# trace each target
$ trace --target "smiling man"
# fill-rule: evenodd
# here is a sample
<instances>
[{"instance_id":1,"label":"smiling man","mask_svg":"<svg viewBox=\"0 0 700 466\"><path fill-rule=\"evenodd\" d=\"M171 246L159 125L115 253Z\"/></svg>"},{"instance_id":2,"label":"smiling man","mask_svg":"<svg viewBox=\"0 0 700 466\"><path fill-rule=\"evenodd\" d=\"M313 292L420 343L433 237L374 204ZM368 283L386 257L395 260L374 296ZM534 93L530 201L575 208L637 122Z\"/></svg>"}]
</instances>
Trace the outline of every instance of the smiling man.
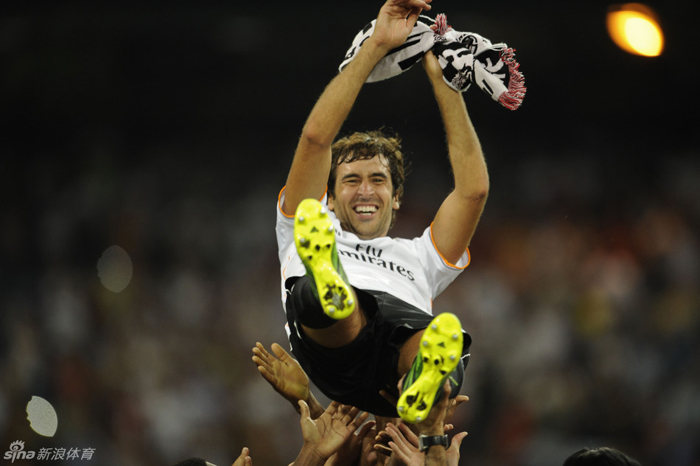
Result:
<instances>
[{"instance_id":1,"label":"smiling man","mask_svg":"<svg viewBox=\"0 0 700 466\"><path fill-rule=\"evenodd\" d=\"M283 301L287 314L288 332L293 353L316 386L329 398L386 417L400 416L411 423L426 418L434 401L438 400L445 380L453 382L452 397L458 394L471 340L453 314L432 315L432 302L469 263L468 247L484 207L490 185L481 147L461 96L444 82L441 67L431 51L422 59L443 120L455 186L438 209L434 219L421 236L410 240L387 236L401 205L404 180L404 161L398 136L372 131L335 140L370 72L385 55L405 42L421 11L430 9L431 0L388 0L379 12L372 36L366 40L351 63L329 83L311 112L302 131L286 183L279 197L276 229L281 267ZM398 381L404 376L403 389L397 404L392 404L379 394L380 389L399 398Z\"/></svg>"},{"instance_id":2,"label":"smiling man","mask_svg":"<svg viewBox=\"0 0 700 466\"><path fill-rule=\"evenodd\" d=\"M386 235L389 230L394 211L399 210L399 197L393 192L389 161L383 153L379 153L368 159L353 159L354 153L345 157L340 155L340 165L336 165L336 172L334 176L335 185L331 195L328 199L328 206L341 221L341 225L344 231L353 233L361 239L368 240ZM366 140L371 142L378 133L366 134ZM365 134L356 134L355 137L365 138ZM339 142L335 147L341 147Z\"/></svg>"}]
</instances>

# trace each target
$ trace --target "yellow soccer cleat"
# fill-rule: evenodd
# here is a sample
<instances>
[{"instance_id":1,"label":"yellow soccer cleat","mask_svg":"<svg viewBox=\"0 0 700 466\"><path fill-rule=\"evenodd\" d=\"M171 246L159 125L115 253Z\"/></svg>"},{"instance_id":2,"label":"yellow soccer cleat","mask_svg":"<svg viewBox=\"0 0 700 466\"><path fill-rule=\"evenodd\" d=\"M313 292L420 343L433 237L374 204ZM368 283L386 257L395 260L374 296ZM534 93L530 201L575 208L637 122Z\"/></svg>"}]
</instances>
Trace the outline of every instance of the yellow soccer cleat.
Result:
<instances>
[{"instance_id":1,"label":"yellow soccer cleat","mask_svg":"<svg viewBox=\"0 0 700 466\"><path fill-rule=\"evenodd\" d=\"M416 423L426 419L434 403L442 397L444 383L460 362L463 348L463 336L460 320L452 313L442 313L434 318L422 336L419 350L412 367L404 379L402 393L397 403L397 411L402 419L410 423Z\"/></svg>"},{"instance_id":2,"label":"yellow soccer cleat","mask_svg":"<svg viewBox=\"0 0 700 466\"><path fill-rule=\"evenodd\" d=\"M337 253L334 226L325 206L315 199L306 199L299 204L296 211L294 226L294 238L297 251L306 269L306 274L316 286L311 288L319 300L326 315L334 319L339 320L346 318L355 310L354 296Z\"/></svg>"}]
</instances>

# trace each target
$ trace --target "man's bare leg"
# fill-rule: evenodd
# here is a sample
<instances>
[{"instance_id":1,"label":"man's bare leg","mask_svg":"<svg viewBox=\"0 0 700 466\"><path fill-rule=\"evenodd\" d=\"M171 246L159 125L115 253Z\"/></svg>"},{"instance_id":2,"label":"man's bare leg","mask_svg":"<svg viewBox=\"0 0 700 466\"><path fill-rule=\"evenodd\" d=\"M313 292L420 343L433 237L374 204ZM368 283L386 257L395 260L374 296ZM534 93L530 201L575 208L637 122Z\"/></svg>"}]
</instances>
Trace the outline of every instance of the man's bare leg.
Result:
<instances>
[{"instance_id":1,"label":"man's bare leg","mask_svg":"<svg viewBox=\"0 0 700 466\"><path fill-rule=\"evenodd\" d=\"M358 335L367 322L365 314L358 305L355 310L351 315L344 319L340 320L328 327L320 329L314 329L307 327L302 324L302 328L308 337L320 345L327 348L338 348L346 345L352 342Z\"/></svg>"},{"instance_id":2,"label":"man's bare leg","mask_svg":"<svg viewBox=\"0 0 700 466\"><path fill-rule=\"evenodd\" d=\"M400 378L404 376L411 368L414 360L418 352L421 338L425 330L420 330L410 337L403 345L400 349L399 362L398 360L397 371Z\"/></svg>"}]
</instances>

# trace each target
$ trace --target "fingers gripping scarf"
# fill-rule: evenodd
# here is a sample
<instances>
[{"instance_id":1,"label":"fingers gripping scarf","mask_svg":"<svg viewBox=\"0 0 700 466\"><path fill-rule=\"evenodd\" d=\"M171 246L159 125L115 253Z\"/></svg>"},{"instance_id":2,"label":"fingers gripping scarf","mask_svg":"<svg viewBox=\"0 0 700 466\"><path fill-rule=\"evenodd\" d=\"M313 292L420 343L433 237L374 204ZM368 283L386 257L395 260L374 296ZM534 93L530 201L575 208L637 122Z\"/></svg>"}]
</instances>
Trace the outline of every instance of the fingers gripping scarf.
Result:
<instances>
[{"instance_id":1,"label":"fingers gripping scarf","mask_svg":"<svg viewBox=\"0 0 700 466\"><path fill-rule=\"evenodd\" d=\"M366 81L373 82L388 79L404 72L420 61L425 53L430 49L435 54L442 69L445 82L453 89L459 92L465 92L473 82L494 100L510 110L515 110L521 105L526 91L524 78L514 57L515 49L509 48L503 43L493 44L487 39L475 33L456 31L448 25L444 14L439 14L434 21L426 16L420 16L434 23L430 26L421 21L417 22L404 44L390 51L376 66ZM355 37L339 69L342 71L352 60L363 44L373 33L376 19L364 27Z\"/></svg>"}]
</instances>

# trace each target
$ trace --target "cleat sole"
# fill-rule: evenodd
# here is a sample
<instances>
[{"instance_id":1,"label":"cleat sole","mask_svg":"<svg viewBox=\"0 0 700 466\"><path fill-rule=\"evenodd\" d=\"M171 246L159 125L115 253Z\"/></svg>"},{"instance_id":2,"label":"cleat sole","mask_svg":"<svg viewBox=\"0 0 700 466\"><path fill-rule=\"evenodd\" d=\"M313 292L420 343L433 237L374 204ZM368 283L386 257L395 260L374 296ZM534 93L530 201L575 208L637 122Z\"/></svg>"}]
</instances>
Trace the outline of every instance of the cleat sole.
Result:
<instances>
[{"instance_id":1,"label":"cleat sole","mask_svg":"<svg viewBox=\"0 0 700 466\"><path fill-rule=\"evenodd\" d=\"M424 332L414 366L406 377L414 379L408 384L404 383L404 388L397 404L397 410L401 418L407 422L412 423L419 422L427 417L433 405L436 401L436 396L448 377L457 366L463 349L463 340L460 321L453 313L442 313L434 318L431 324Z\"/></svg>"},{"instance_id":2,"label":"cleat sole","mask_svg":"<svg viewBox=\"0 0 700 466\"><path fill-rule=\"evenodd\" d=\"M355 310L355 304L351 287L343 278L334 264L334 257L339 265L335 244L335 230L326 209L319 201L312 199L306 199L299 204L295 215L294 238L298 253L307 270L307 274L313 281L317 290L317 294L325 314L334 319L339 320L346 318Z\"/></svg>"}]
</instances>

